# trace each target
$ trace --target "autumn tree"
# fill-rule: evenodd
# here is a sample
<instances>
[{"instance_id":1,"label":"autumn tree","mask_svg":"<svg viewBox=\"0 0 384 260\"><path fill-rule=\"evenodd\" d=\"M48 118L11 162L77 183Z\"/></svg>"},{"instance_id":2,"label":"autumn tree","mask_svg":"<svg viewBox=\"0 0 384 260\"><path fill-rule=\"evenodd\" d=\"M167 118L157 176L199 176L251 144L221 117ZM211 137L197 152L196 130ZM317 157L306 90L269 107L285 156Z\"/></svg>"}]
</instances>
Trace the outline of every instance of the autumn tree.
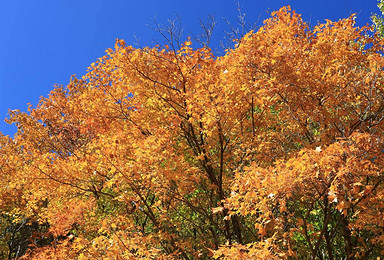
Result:
<instances>
[{"instance_id":1,"label":"autumn tree","mask_svg":"<svg viewBox=\"0 0 384 260\"><path fill-rule=\"evenodd\" d=\"M0 179L1 213L40 226L31 238L25 259L120 259L139 258L170 259L174 258L193 259L221 258L228 259L278 259L282 258L315 259L350 259L380 256L384 250L383 221L383 123L384 113L382 40L368 29L355 27L353 16L336 22L328 21L311 28L289 7L283 7L269 18L259 30L249 32L221 57L214 56L207 46L194 49L189 39L178 48L171 36L166 46L134 48L121 40L91 67L83 78L73 78L68 86L56 88L34 108L30 107L28 112L12 111L9 121L19 127L14 139L2 136L0 146Z\"/></svg>"}]
</instances>

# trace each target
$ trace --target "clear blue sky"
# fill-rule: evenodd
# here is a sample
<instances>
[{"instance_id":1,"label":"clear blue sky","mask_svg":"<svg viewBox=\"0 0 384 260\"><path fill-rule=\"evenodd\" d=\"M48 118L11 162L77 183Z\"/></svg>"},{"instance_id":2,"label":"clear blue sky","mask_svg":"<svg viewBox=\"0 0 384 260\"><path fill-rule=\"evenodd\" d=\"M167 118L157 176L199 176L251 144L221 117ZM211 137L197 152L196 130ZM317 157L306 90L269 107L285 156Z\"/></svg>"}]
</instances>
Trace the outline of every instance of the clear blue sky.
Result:
<instances>
[{"instance_id":1,"label":"clear blue sky","mask_svg":"<svg viewBox=\"0 0 384 260\"><path fill-rule=\"evenodd\" d=\"M3 0L0 7L0 131L7 135L13 135L16 128L5 123L3 119L7 117L8 109L19 109L23 111L27 111L27 103L37 104L40 96L46 96L53 88L54 84L68 84L71 75L76 74L80 76L84 75L88 66L99 57L104 55L105 49L113 47L116 38L124 39L128 44L133 44L135 40L134 35L138 37L142 46L153 46L153 40L161 40L161 36L147 26L152 25L154 16L161 24L166 24L167 19L174 18L176 14L181 18L184 26L184 36L199 33L199 19L203 19L212 14L218 22L214 36L214 47L224 36L225 24L222 19L224 17L230 21L235 22L237 15L235 0L197 0L193 1L173 0L15 0ZM267 10L274 11L287 4L302 15L304 19L314 25L327 19L336 20L347 17L353 13L358 13L357 23L360 27L369 23L371 14L379 11L376 6L377 0L325 0L321 1L303 0L269 0L240 0L240 4L248 22L261 24L264 19L268 18Z\"/></svg>"}]
</instances>

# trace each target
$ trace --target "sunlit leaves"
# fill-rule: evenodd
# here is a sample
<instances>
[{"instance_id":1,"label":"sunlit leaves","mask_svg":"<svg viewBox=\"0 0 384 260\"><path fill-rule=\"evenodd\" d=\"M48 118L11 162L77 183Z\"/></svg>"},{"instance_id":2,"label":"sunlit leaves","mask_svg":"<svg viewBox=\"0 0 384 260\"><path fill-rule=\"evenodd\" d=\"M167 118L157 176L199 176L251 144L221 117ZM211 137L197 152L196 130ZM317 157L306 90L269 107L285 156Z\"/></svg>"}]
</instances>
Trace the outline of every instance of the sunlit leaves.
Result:
<instances>
[{"instance_id":1,"label":"sunlit leaves","mask_svg":"<svg viewBox=\"0 0 384 260\"><path fill-rule=\"evenodd\" d=\"M277 259L291 257L302 259L319 256L340 259L352 254L359 256L379 256L384 237L380 231L383 227L384 197L381 180L383 176L383 125L384 113L382 40L369 33L369 29L354 27L353 16L336 22L328 21L311 28L289 6L272 13L259 30L250 32L240 39L236 47L220 57L215 57L209 48L195 49L190 39L179 46L134 48L120 40L90 67L83 79L73 77L67 87L57 87L34 108L30 107L28 113L12 110L9 122L17 124L19 130L14 139L0 136L0 209L16 220L27 217L42 225L47 225L46 244L34 242L26 257L34 259L59 259L66 258L90 259L169 258Z\"/></svg>"}]
</instances>

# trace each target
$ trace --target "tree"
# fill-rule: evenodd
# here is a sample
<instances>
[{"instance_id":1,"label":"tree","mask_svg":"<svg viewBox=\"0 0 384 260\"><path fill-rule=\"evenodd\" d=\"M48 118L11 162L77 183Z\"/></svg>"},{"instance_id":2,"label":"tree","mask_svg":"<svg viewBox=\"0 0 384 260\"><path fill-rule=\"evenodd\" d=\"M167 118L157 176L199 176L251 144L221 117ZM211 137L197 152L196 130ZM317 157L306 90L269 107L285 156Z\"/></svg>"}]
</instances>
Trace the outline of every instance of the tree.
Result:
<instances>
[{"instance_id":1,"label":"tree","mask_svg":"<svg viewBox=\"0 0 384 260\"><path fill-rule=\"evenodd\" d=\"M377 31L378 31L381 37L384 35L384 19L382 16L384 13L384 2L381 0L379 0L377 5L381 13L381 15L375 14L372 15L371 18L372 21L376 30Z\"/></svg>"},{"instance_id":2,"label":"tree","mask_svg":"<svg viewBox=\"0 0 384 260\"><path fill-rule=\"evenodd\" d=\"M328 21L311 29L290 7L284 7L272 15L257 32L251 31L242 38L236 48L228 50L223 57L215 57L207 46L194 50L189 39L178 47L171 39L165 47L133 48L121 40L91 67L82 79L73 78L67 87L58 87L27 113L13 111L9 123L17 123L18 131L14 138L1 137L0 161L1 181L2 211L48 226L45 236L50 236L49 245L33 244L23 258L29 259L160 258L206 259L211 257L232 259L259 258L323 258L335 259L379 256L383 248L383 164L383 74L382 39L368 33L369 28L354 27L353 17L335 22Z\"/></svg>"}]
</instances>

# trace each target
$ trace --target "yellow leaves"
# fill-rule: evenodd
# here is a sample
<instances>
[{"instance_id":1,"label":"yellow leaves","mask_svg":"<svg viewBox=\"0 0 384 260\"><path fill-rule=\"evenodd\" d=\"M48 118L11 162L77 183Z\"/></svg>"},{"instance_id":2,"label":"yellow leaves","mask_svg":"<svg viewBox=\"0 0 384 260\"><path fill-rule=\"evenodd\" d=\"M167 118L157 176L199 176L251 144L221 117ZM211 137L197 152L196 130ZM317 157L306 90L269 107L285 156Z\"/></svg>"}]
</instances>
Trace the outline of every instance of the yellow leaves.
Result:
<instances>
[{"instance_id":1,"label":"yellow leaves","mask_svg":"<svg viewBox=\"0 0 384 260\"><path fill-rule=\"evenodd\" d=\"M87 260L88 258L84 253L80 253L78 259L81 260Z\"/></svg>"},{"instance_id":2,"label":"yellow leaves","mask_svg":"<svg viewBox=\"0 0 384 260\"><path fill-rule=\"evenodd\" d=\"M72 227L72 225L77 224L81 225L85 222L85 218L87 214L86 211L94 205L92 200L86 201L88 202L77 199L68 199L64 202L51 202L43 215L50 223L50 232L56 236L59 236L67 233Z\"/></svg>"},{"instance_id":3,"label":"yellow leaves","mask_svg":"<svg viewBox=\"0 0 384 260\"><path fill-rule=\"evenodd\" d=\"M113 178L109 180L105 183L106 188L107 187L108 188L112 188L112 187L115 183L117 181L116 178Z\"/></svg>"},{"instance_id":4,"label":"yellow leaves","mask_svg":"<svg viewBox=\"0 0 384 260\"><path fill-rule=\"evenodd\" d=\"M205 159L205 155L206 154L202 153L196 158L201 161Z\"/></svg>"},{"instance_id":5,"label":"yellow leaves","mask_svg":"<svg viewBox=\"0 0 384 260\"><path fill-rule=\"evenodd\" d=\"M85 239L81 237L76 237L74 241L74 243L72 247L74 250L79 251L80 251L85 248L85 245L87 241L85 241Z\"/></svg>"},{"instance_id":6,"label":"yellow leaves","mask_svg":"<svg viewBox=\"0 0 384 260\"><path fill-rule=\"evenodd\" d=\"M214 207L216 208L212 208L212 210L211 210L213 214L221 213L224 209L223 207Z\"/></svg>"},{"instance_id":7,"label":"yellow leaves","mask_svg":"<svg viewBox=\"0 0 384 260\"><path fill-rule=\"evenodd\" d=\"M229 221L231 219L231 215L227 215L222 219L225 221Z\"/></svg>"},{"instance_id":8,"label":"yellow leaves","mask_svg":"<svg viewBox=\"0 0 384 260\"><path fill-rule=\"evenodd\" d=\"M232 260L232 259L236 260L249 259L268 259L275 260L285 258L285 254L280 252L277 247L273 238L269 238L259 242L251 243L244 245L238 244L222 246L214 252L213 259L228 259Z\"/></svg>"},{"instance_id":9,"label":"yellow leaves","mask_svg":"<svg viewBox=\"0 0 384 260\"><path fill-rule=\"evenodd\" d=\"M262 238L266 236L267 232L265 225L261 224L255 224L255 228L259 230L258 231L259 234ZM269 222L271 220L266 220ZM266 225L267 223L267 222L265 223Z\"/></svg>"},{"instance_id":10,"label":"yellow leaves","mask_svg":"<svg viewBox=\"0 0 384 260\"><path fill-rule=\"evenodd\" d=\"M329 203L333 203L336 202L337 204L337 193L331 188L328 193L327 196L328 194L328 200L331 202Z\"/></svg>"},{"instance_id":11,"label":"yellow leaves","mask_svg":"<svg viewBox=\"0 0 384 260\"><path fill-rule=\"evenodd\" d=\"M358 193L360 192L361 188L361 187L365 186L360 182L356 182L358 183L353 183L353 193L357 194Z\"/></svg>"},{"instance_id":12,"label":"yellow leaves","mask_svg":"<svg viewBox=\"0 0 384 260\"><path fill-rule=\"evenodd\" d=\"M346 217L348 214L348 205L347 207L346 202L342 201L341 201L337 204L336 209L340 211L343 216Z\"/></svg>"},{"instance_id":13,"label":"yellow leaves","mask_svg":"<svg viewBox=\"0 0 384 260\"><path fill-rule=\"evenodd\" d=\"M350 219L349 212L360 231L369 226L381 230L384 225L375 216L383 210L384 196L380 182L383 174L382 113L383 57L366 43L370 38L346 20L336 23L328 22L311 30L289 6L276 11L258 32L249 32L235 49L229 51L222 57L215 57L208 48L193 50L189 38L175 54L169 47L135 49L118 40L114 51L108 50L106 56L91 64L90 72L82 79L74 79L67 88L56 88L36 109L30 108L30 114L13 111L11 121L18 122L21 130L13 142L2 140L0 154L0 172L8 178L1 181L0 207L20 215L38 218L49 223L51 233L57 236L73 234L55 253L65 255L70 247L74 252L72 258L96 259L181 258L183 250L188 258L210 257L207 248L220 247L214 254L214 258L241 259L272 259L286 256L286 251L302 248L309 252L307 238L314 246L327 208L332 212L330 226L339 215ZM255 242L245 245L233 243L243 235ZM232 236L232 246L217 244L228 240ZM310 238L301 237L305 224ZM225 231L225 223L230 223L230 231ZM361 52L358 45L368 46ZM335 233L335 240L343 236Z\"/></svg>"},{"instance_id":14,"label":"yellow leaves","mask_svg":"<svg viewBox=\"0 0 384 260\"><path fill-rule=\"evenodd\" d=\"M99 228L98 233L102 233L101 234L108 230L109 224L108 219L103 219L101 223L101 227Z\"/></svg>"},{"instance_id":15,"label":"yellow leaves","mask_svg":"<svg viewBox=\"0 0 384 260\"><path fill-rule=\"evenodd\" d=\"M364 194L368 195L369 194L370 194L373 188L371 185L367 185L365 188Z\"/></svg>"}]
</instances>

